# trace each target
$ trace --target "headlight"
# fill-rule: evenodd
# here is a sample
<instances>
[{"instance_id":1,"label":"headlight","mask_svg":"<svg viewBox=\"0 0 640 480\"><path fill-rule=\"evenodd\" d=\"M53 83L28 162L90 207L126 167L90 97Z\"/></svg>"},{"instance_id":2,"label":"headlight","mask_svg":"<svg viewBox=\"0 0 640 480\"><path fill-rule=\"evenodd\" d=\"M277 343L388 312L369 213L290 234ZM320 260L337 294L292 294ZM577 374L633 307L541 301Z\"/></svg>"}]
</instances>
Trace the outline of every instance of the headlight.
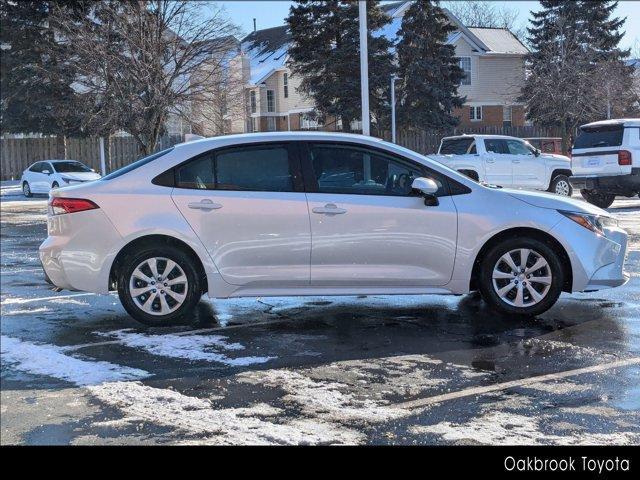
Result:
<instances>
[{"instance_id":1,"label":"headlight","mask_svg":"<svg viewBox=\"0 0 640 480\"><path fill-rule=\"evenodd\" d=\"M595 233L603 236L605 235L604 230L605 227L618 227L618 221L614 218L606 216L602 216L591 214L580 213L564 211L559 210L560 213L570 219L582 226Z\"/></svg>"}]
</instances>

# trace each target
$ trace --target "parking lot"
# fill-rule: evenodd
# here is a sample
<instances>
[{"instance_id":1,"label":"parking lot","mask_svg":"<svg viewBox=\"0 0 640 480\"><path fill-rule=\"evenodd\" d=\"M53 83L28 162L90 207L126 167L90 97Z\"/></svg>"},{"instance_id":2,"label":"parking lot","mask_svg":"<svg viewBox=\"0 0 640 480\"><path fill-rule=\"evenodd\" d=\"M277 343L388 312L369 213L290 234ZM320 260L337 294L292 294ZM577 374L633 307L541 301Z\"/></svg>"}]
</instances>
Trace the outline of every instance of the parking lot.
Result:
<instances>
[{"instance_id":1,"label":"parking lot","mask_svg":"<svg viewBox=\"0 0 640 480\"><path fill-rule=\"evenodd\" d=\"M640 444L640 199L617 199L609 210L631 234L627 267L632 279L621 288L586 294L563 295L557 305L540 317L527 320L499 316L488 310L478 296L341 297L269 298L211 301L203 298L192 324L168 329L147 329L128 317L115 295L102 296L84 293L50 291L39 265L37 248L46 235L46 197L24 199L17 184L3 183L1 194L1 314L1 444L16 444L555 444Z\"/></svg>"}]
</instances>

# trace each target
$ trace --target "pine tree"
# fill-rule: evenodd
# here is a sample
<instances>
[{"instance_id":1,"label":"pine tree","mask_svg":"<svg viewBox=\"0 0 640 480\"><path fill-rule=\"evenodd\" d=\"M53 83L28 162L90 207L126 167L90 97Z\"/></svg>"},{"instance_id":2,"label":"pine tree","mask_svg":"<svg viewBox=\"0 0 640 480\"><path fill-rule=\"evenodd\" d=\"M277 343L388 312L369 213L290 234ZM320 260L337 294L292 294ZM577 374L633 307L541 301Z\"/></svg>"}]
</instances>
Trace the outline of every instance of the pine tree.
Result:
<instances>
[{"instance_id":1,"label":"pine tree","mask_svg":"<svg viewBox=\"0 0 640 480\"><path fill-rule=\"evenodd\" d=\"M632 89L632 79L633 69L625 65L623 60L630 53L619 49L618 45L623 35L620 31L625 19L610 18L617 5L616 1L591 1L559 2L555 0L541 0L542 11L532 13L531 26L528 30L532 53L527 56L528 75L520 99L527 104L527 117L535 123L544 126L559 126L562 131L566 149L568 139L579 125L591 121L606 118L608 111L613 117L633 114L633 108L637 108L638 100Z\"/></svg>"},{"instance_id":2,"label":"pine tree","mask_svg":"<svg viewBox=\"0 0 640 480\"><path fill-rule=\"evenodd\" d=\"M341 120L343 131L351 131L351 121L361 119L358 2L346 0L333 1L315 0L299 0L291 7L287 22L292 41L289 51L289 66L293 74L301 77L300 91L313 99L319 114ZM385 36L373 35L391 20L381 9L377 1L367 1L367 7L370 110L380 129L385 118L389 116L389 84L393 69L392 44Z\"/></svg>"},{"instance_id":3,"label":"pine tree","mask_svg":"<svg viewBox=\"0 0 640 480\"><path fill-rule=\"evenodd\" d=\"M447 37L456 29L448 21L447 17L436 1L419 1L413 3L403 17L397 48L399 81L398 82L398 118L400 123L409 127L422 128L444 128L456 126L459 120L452 115L452 109L463 106L464 100L456 93L464 75L455 56L455 47L447 43Z\"/></svg>"},{"instance_id":4,"label":"pine tree","mask_svg":"<svg viewBox=\"0 0 640 480\"><path fill-rule=\"evenodd\" d=\"M40 1L27 1L23 2L2 2L0 6L0 41L3 45L1 65L1 85L2 93L1 112L3 133L37 133L57 135L59 140L58 155L64 154L64 138L69 135L80 133L80 113L82 109L78 103L78 96L71 86L74 78L74 72L64 60L66 55L66 46L60 42L56 42L53 31L48 26L50 2ZM83 8L81 2L67 2L70 16Z\"/></svg>"}]
</instances>

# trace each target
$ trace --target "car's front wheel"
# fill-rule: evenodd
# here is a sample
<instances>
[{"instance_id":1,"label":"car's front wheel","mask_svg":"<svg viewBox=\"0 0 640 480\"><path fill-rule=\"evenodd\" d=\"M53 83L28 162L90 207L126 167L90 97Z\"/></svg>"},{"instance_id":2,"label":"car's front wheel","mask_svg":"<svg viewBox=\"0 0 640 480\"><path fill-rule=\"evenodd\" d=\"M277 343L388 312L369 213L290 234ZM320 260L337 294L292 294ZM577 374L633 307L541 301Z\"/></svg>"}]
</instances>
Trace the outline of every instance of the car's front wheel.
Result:
<instances>
[{"instance_id":1,"label":"car's front wheel","mask_svg":"<svg viewBox=\"0 0 640 480\"><path fill-rule=\"evenodd\" d=\"M180 249L169 245L156 247L145 247L124 259L118 275L118 295L124 307L131 316L142 323L152 326L165 326L183 322L189 319L202 295L200 279L193 258Z\"/></svg>"},{"instance_id":2,"label":"car's front wheel","mask_svg":"<svg viewBox=\"0 0 640 480\"><path fill-rule=\"evenodd\" d=\"M587 202L604 209L611 206L615 199L615 194L610 194L596 193L592 191L588 190L581 190L580 192L582 196Z\"/></svg>"},{"instance_id":3,"label":"car's front wheel","mask_svg":"<svg viewBox=\"0 0 640 480\"><path fill-rule=\"evenodd\" d=\"M554 305L561 293L564 281L564 274L561 261L557 253L545 243L537 239L515 238L502 241L491 248L484 257L480 266L479 287L483 297L492 307L506 314L533 316L543 313Z\"/></svg>"},{"instance_id":4,"label":"car's front wheel","mask_svg":"<svg viewBox=\"0 0 640 480\"><path fill-rule=\"evenodd\" d=\"M571 197L573 192L573 190L570 184L569 179L566 175L558 175L553 178L549 190L551 192L559 195Z\"/></svg>"},{"instance_id":5,"label":"car's front wheel","mask_svg":"<svg viewBox=\"0 0 640 480\"><path fill-rule=\"evenodd\" d=\"M29 185L27 181L23 182L22 188L24 196L29 198L33 195Z\"/></svg>"}]
</instances>

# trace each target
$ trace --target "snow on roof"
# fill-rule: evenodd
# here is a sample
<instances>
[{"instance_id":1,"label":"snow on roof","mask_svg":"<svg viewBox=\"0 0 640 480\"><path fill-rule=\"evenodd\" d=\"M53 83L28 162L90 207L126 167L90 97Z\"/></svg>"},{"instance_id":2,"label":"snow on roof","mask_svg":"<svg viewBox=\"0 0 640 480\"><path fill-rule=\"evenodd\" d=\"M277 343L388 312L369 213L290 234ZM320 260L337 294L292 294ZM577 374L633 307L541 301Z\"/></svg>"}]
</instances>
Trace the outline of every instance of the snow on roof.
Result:
<instances>
[{"instance_id":1,"label":"snow on roof","mask_svg":"<svg viewBox=\"0 0 640 480\"><path fill-rule=\"evenodd\" d=\"M512 32L507 29L501 28L467 27L469 31L488 47L491 53L514 54L527 54L529 51Z\"/></svg>"},{"instance_id":2,"label":"snow on roof","mask_svg":"<svg viewBox=\"0 0 640 480\"><path fill-rule=\"evenodd\" d=\"M282 26L261 30L255 31L245 37L242 41L241 45L242 51L249 56L250 66L250 76L249 83L255 85L259 83L267 76L279 68L283 68L285 64L290 36L286 26Z\"/></svg>"}]
</instances>

